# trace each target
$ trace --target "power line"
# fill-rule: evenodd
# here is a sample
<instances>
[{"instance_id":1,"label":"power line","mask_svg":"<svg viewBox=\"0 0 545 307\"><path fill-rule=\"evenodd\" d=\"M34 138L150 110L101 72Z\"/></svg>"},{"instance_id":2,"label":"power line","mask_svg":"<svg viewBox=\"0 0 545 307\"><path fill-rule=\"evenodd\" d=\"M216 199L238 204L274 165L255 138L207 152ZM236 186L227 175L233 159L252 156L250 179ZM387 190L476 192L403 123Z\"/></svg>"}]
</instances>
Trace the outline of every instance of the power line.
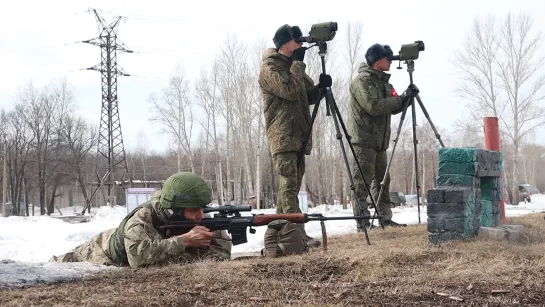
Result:
<instances>
[{"instance_id":1,"label":"power line","mask_svg":"<svg viewBox=\"0 0 545 307\"><path fill-rule=\"evenodd\" d=\"M165 17L144 15L126 14L119 12L112 11L106 10L99 10L97 11L108 12L114 14L122 15L123 17L136 20L151 21L161 23L173 24L188 25L193 26L196 22L200 25L206 25L226 30L229 29L225 24L212 23L208 22L193 20L186 20L182 19ZM250 26L245 26L243 30L250 30L254 31L259 29L258 28ZM237 24L232 26L238 26Z\"/></svg>"},{"instance_id":2,"label":"power line","mask_svg":"<svg viewBox=\"0 0 545 307\"><path fill-rule=\"evenodd\" d=\"M0 54L6 54L10 53L31 51L38 50L42 50L45 48L51 49L53 48L66 46L73 45L78 43L80 42L74 42L72 43L63 43L56 45L46 45L38 47L28 48L14 49L10 49L6 51L0 52Z\"/></svg>"},{"instance_id":3,"label":"power line","mask_svg":"<svg viewBox=\"0 0 545 307\"><path fill-rule=\"evenodd\" d=\"M31 17L33 18L26 19L16 18L18 19L9 21L3 20L3 22L8 24L10 26L18 25L19 24L23 25L27 25L31 23L32 22L44 20L42 21L51 21L58 22L61 18L66 17L71 17L75 15L83 14L84 13L88 13L88 10L84 10L86 11L81 11L69 13L67 13L60 15L53 16L51 15L43 15L42 13L43 18ZM43 24L40 24L40 27L43 28Z\"/></svg>"}]
</instances>

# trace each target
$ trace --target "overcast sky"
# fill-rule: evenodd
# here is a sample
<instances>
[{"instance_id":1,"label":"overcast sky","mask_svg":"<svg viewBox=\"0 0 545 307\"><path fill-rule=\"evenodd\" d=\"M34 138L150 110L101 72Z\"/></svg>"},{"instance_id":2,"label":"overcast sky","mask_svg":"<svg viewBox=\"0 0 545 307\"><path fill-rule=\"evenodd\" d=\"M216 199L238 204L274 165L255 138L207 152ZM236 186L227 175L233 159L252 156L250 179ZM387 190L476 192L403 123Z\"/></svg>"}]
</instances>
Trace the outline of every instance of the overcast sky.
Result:
<instances>
[{"instance_id":1,"label":"overcast sky","mask_svg":"<svg viewBox=\"0 0 545 307\"><path fill-rule=\"evenodd\" d=\"M18 86L23 85L30 77L39 87L47 84L54 78L65 76L76 92L80 112L91 122L98 123L101 105L100 72L80 70L100 63L100 47L76 42L98 36L97 24L93 14L86 12L89 7L104 10L100 13L108 22L118 15L129 17L119 25L118 37L137 54L118 54L119 66L135 77L119 77L118 98L126 150L136 147L137 134L144 132L151 149L162 152L167 145L167 139L159 134L159 127L148 122L149 112L148 95L165 87L176 63L183 63L190 77L196 77L201 66L210 64L228 33L236 33L238 38L251 42L264 37L272 48L272 37L277 28L284 23L305 26L319 20L338 21L339 32L344 32L348 21L361 21L364 26L363 36L365 49L375 42L391 45L395 52L403 44L422 39L427 47L415 64L414 82L421 89L421 96L435 124L447 128L464 113L461 100L455 96L457 77L450 60L456 49L461 47L474 17L489 14L502 17L509 12L533 12L536 29L545 29L545 6L537 1L526 0L510 1L475 0L445 1L295 1L160 1L82 1L42 0L30 1L18 0L3 3L0 14L0 107L10 109ZM394 63L392 69L392 83L400 93L408 85L408 75L405 69L397 70Z\"/></svg>"}]
</instances>

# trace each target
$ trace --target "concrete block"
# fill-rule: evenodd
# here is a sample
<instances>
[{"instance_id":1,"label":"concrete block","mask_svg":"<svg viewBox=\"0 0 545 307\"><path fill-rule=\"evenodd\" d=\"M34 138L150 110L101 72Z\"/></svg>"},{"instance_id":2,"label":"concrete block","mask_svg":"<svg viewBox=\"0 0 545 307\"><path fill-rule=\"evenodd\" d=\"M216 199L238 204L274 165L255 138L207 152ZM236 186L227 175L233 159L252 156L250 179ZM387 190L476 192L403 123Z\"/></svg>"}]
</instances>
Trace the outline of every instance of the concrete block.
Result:
<instances>
[{"instance_id":1,"label":"concrete block","mask_svg":"<svg viewBox=\"0 0 545 307\"><path fill-rule=\"evenodd\" d=\"M522 225L502 225L501 227L517 231L521 233L521 234L524 233L525 229L526 228Z\"/></svg>"},{"instance_id":2,"label":"concrete block","mask_svg":"<svg viewBox=\"0 0 545 307\"><path fill-rule=\"evenodd\" d=\"M449 189L445 189L444 193L445 197L445 202L448 203L465 203L468 199L472 190L465 188L447 188Z\"/></svg>"},{"instance_id":3,"label":"concrete block","mask_svg":"<svg viewBox=\"0 0 545 307\"><path fill-rule=\"evenodd\" d=\"M476 148L441 148L439 151L439 162L447 162L460 163L477 162L478 158L477 152L481 150Z\"/></svg>"},{"instance_id":4,"label":"concrete block","mask_svg":"<svg viewBox=\"0 0 545 307\"><path fill-rule=\"evenodd\" d=\"M499 227L480 227L478 237L482 239L505 240L512 241L514 242L519 240L522 236L524 231L524 226L520 225L503 225Z\"/></svg>"},{"instance_id":5,"label":"concrete block","mask_svg":"<svg viewBox=\"0 0 545 307\"><path fill-rule=\"evenodd\" d=\"M478 170L477 173L477 177L483 178L490 177L494 178L499 177L501 176L501 172L498 170Z\"/></svg>"},{"instance_id":6,"label":"concrete block","mask_svg":"<svg viewBox=\"0 0 545 307\"><path fill-rule=\"evenodd\" d=\"M496 218L493 216L498 214L500 212L495 212L494 208L495 204L491 201L483 200L481 200L481 211L480 218L481 226L490 227L494 227L498 226Z\"/></svg>"},{"instance_id":7,"label":"concrete block","mask_svg":"<svg viewBox=\"0 0 545 307\"><path fill-rule=\"evenodd\" d=\"M464 203L428 203L427 208L427 213L428 217L435 218L441 217L445 218L449 218L462 217L465 215L466 207Z\"/></svg>"},{"instance_id":8,"label":"concrete block","mask_svg":"<svg viewBox=\"0 0 545 307\"><path fill-rule=\"evenodd\" d=\"M476 176L479 169L479 166L477 162L458 163L450 162L442 162L438 164L438 174L444 175L449 174L454 174L472 176Z\"/></svg>"},{"instance_id":9,"label":"concrete block","mask_svg":"<svg viewBox=\"0 0 545 307\"><path fill-rule=\"evenodd\" d=\"M428 217L427 222L427 228L428 232L432 232L435 233L439 232L443 232L445 228L445 219L441 218L432 218Z\"/></svg>"},{"instance_id":10,"label":"concrete block","mask_svg":"<svg viewBox=\"0 0 545 307\"><path fill-rule=\"evenodd\" d=\"M427 200L428 204L431 203L443 203L445 202L444 189L428 189L427 192Z\"/></svg>"},{"instance_id":11,"label":"concrete block","mask_svg":"<svg viewBox=\"0 0 545 307\"><path fill-rule=\"evenodd\" d=\"M489 150L488 153L492 161L496 163L501 162L501 152L497 151Z\"/></svg>"},{"instance_id":12,"label":"concrete block","mask_svg":"<svg viewBox=\"0 0 545 307\"><path fill-rule=\"evenodd\" d=\"M495 189L485 188L483 188L483 184L481 181L481 200L492 201L494 201L495 197Z\"/></svg>"},{"instance_id":13,"label":"concrete block","mask_svg":"<svg viewBox=\"0 0 545 307\"><path fill-rule=\"evenodd\" d=\"M447 174L443 175L441 174L437 176L436 183L438 187L463 187L476 188L476 189L480 188L480 183L478 178L474 176L461 175L453 174Z\"/></svg>"},{"instance_id":14,"label":"concrete block","mask_svg":"<svg viewBox=\"0 0 545 307\"><path fill-rule=\"evenodd\" d=\"M487 227L481 226L479 229L478 234L478 238L483 239L502 240L505 238L506 234L504 229L493 227Z\"/></svg>"},{"instance_id":15,"label":"concrete block","mask_svg":"<svg viewBox=\"0 0 545 307\"><path fill-rule=\"evenodd\" d=\"M504 240L504 239L517 240L521 234L520 230L511 227L498 229L500 212L499 203L503 196L500 192L501 182L500 174L503 169L503 154L498 151L483 150L478 148L443 148L439 150L438 173L436 179L437 189L428 190L428 236L430 243L437 243L455 239L479 236Z\"/></svg>"},{"instance_id":16,"label":"concrete block","mask_svg":"<svg viewBox=\"0 0 545 307\"><path fill-rule=\"evenodd\" d=\"M499 156L497 152L493 151L485 150L483 150L477 153L478 157L477 156L478 161L479 169L488 170L497 170L499 160Z\"/></svg>"},{"instance_id":17,"label":"concrete block","mask_svg":"<svg viewBox=\"0 0 545 307\"><path fill-rule=\"evenodd\" d=\"M497 189L497 182L495 178L481 178L480 181L480 186L481 190L493 190Z\"/></svg>"},{"instance_id":18,"label":"concrete block","mask_svg":"<svg viewBox=\"0 0 545 307\"><path fill-rule=\"evenodd\" d=\"M464 218L447 218L449 219L445 219L445 231L452 232L460 233L464 233L465 227Z\"/></svg>"},{"instance_id":19,"label":"concrete block","mask_svg":"<svg viewBox=\"0 0 545 307\"><path fill-rule=\"evenodd\" d=\"M521 234L519 231L512 229L505 229L505 233L506 233L505 239L509 240L510 241L514 241L512 242L518 241L521 236Z\"/></svg>"}]
</instances>

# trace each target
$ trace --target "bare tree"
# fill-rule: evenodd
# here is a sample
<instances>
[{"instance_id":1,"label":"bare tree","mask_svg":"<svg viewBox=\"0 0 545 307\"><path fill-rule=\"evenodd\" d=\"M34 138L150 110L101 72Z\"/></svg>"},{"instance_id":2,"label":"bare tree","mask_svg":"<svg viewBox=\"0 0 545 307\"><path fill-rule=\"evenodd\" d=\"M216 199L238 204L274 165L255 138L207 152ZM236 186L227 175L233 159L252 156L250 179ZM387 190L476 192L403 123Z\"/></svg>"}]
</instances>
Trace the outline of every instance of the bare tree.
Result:
<instances>
[{"instance_id":1,"label":"bare tree","mask_svg":"<svg viewBox=\"0 0 545 307\"><path fill-rule=\"evenodd\" d=\"M88 190L88 186L85 182L88 169L87 164L89 158L96 143L98 129L95 129L85 122L83 118L76 116L70 115L65 117L62 127L60 130L60 136L63 146L63 154L61 160L67 167L71 174L68 180L77 182L86 204L89 199Z\"/></svg>"},{"instance_id":2,"label":"bare tree","mask_svg":"<svg viewBox=\"0 0 545 307\"><path fill-rule=\"evenodd\" d=\"M240 178L246 177L245 181L249 183L248 190L251 194L253 192L252 167L249 158L253 149L250 141L252 132L251 124L252 108L251 84L256 81L251 78L250 68L248 61L248 48L239 41L235 36L229 35L226 40L218 58L219 70L220 98L223 105L221 109L226 125L226 161L227 195L228 201L233 200L243 201L245 190L240 188L241 183ZM237 156L230 154L235 151L240 151L240 155ZM242 169L245 176L239 175Z\"/></svg>"},{"instance_id":3,"label":"bare tree","mask_svg":"<svg viewBox=\"0 0 545 307\"><path fill-rule=\"evenodd\" d=\"M70 172L70 168L65 161L66 151L62 136L66 120L69 120L70 116L74 109L75 98L74 94L69 88L65 78L57 83L53 83L50 87L45 89L54 107L54 112L52 113L53 121L50 138L51 144L51 153L48 160L46 169L50 182L50 196L48 208L48 215L54 212L55 197L62 195L57 193L58 188L67 183L70 178L74 177Z\"/></svg>"},{"instance_id":4,"label":"bare tree","mask_svg":"<svg viewBox=\"0 0 545 307\"><path fill-rule=\"evenodd\" d=\"M5 125L7 135L7 139L11 139L10 146L10 158L8 162L8 168L11 175L10 183L11 189L11 198L16 205L17 203L16 213L19 214L21 210L20 203L24 193L23 189L25 177L25 173L30 160L30 153L31 145L34 140L29 130L29 126L24 122L23 117L24 106L20 104L16 104L14 110L8 113L2 121ZM26 213L28 217L28 202L26 205Z\"/></svg>"},{"instance_id":5,"label":"bare tree","mask_svg":"<svg viewBox=\"0 0 545 307\"><path fill-rule=\"evenodd\" d=\"M521 141L527 134L545 123L543 116L544 107L540 104L545 97L543 92L545 84L545 74L538 72L545 62L545 58L540 51L540 47L543 42L542 32L532 33L533 20L529 14L522 14L515 17L509 14L503 22L501 29L502 41L500 45L502 57L498 59L501 81L501 88L505 91L511 114L511 120L505 117L500 118L507 128L506 132L513 144L514 150L512 159L513 167L512 179L513 203L518 203L518 164Z\"/></svg>"},{"instance_id":6,"label":"bare tree","mask_svg":"<svg viewBox=\"0 0 545 307\"><path fill-rule=\"evenodd\" d=\"M40 214L43 215L47 212L45 210L46 198L46 185L48 178L46 171L47 167L47 162L50 156L51 134L54 123L54 119L53 114L55 110L55 104L51 96L46 93L41 93L30 83L19 94L19 99L23 104L25 109L24 113L24 121L28 124L33 136L34 141L33 144L34 162L36 166L36 171L38 179Z\"/></svg>"},{"instance_id":7,"label":"bare tree","mask_svg":"<svg viewBox=\"0 0 545 307\"><path fill-rule=\"evenodd\" d=\"M194 124L192 105L190 98L189 80L186 79L183 68L178 64L174 74L170 79L168 87L163 90L162 98L160 99L154 94L150 95L149 99L154 113L150 119L153 122L157 122L163 126L163 131L168 134L176 140L178 145L178 171L181 171L181 150L185 151L192 173L195 169L192 152L192 135Z\"/></svg>"},{"instance_id":8,"label":"bare tree","mask_svg":"<svg viewBox=\"0 0 545 307\"><path fill-rule=\"evenodd\" d=\"M350 21L347 26L346 35L346 53L345 58L348 69L349 75L349 81L357 74L358 67L364 60L364 49L362 45L363 23L359 22L354 22Z\"/></svg>"},{"instance_id":9,"label":"bare tree","mask_svg":"<svg viewBox=\"0 0 545 307\"><path fill-rule=\"evenodd\" d=\"M146 137L144 132L140 130L137 136L137 144L136 156L138 157L140 164L142 168L143 175L144 187L148 188L147 181L146 171L147 169L147 160L149 153Z\"/></svg>"},{"instance_id":10,"label":"bare tree","mask_svg":"<svg viewBox=\"0 0 545 307\"><path fill-rule=\"evenodd\" d=\"M363 23L359 22L351 22L348 23L346 33L346 50L345 59L348 70L348 75L343 85L346 90L342 91L346 94L339 101L339 109L341 110L341 114L349 114L349 106L350 102L349 87L352 80L358 73L358 68L365 59L364 54L364 48L362 44ZM346 168L341 167L339 172L342 181L341 200L344 205L345 193L349 196L348 177L352 174L346 174ZM350 120L349 115L346 118L347 124L346 122L347 129L350 129ZM347 153L351 156L351 153L348 146L348 140L346 140Z\"/></svg>"},{"instance_id":11,"label":"bare tree","mask_svg":"<svg viewBox=\"0 0 545 307\"><path fill-rule=\"evenodd\" d=\"M207 137L211 137L214 148L215 161L216 185L218 196L218 201L220 205L223 203L223 198L221 184L222 186L221 162L220 152L219 150L218 129L219 121L222 117L221 112L220 113L221 107L219 95L220 93L218 76L219 70L219 64L216 60L213 64L210 72L205 68L201 68L201 75L196 84L196 95L199 106L204 110L205 120L201 121L201 125L207 133Z\"/></svg>"},{"instance_id":12,"label":"bare tree","mask_svg":"<svg viewBox=\"0 0 545 307\"><path fill-rule=\"evenodd\" d=\"M544 98L545 74L541 74L538 70L545 62L545 58L539 50L543 41L542 32L534 32L531 14L522 14L514 16L510 13L498 23L495 18L490 17L484 21L475 20L470 39L470 44L463 54L458 56L458 60L461 64L465 85L461 87L462 97L466 98L471 104L471 112L476 116L470 119L481 121L483 116L497 116L502 124L503 132L511 142L513 147L511 174L512 203L518 203L518 170L519 152L522 139L536 128L545 124L542 114L544 110L541 104Z\"/></svg>"},{"instance_id":13,"label":"bare tree","mask_svg":"<svg viewBox=\"0 0 545 307\"><path fill-rule=\"evenodd\" d=\"M498 79L495 67L497 64L496 56L500 47L501 36L496 32L496 22L495 18L490 16L483 20L474 19L471 31L464 43L464 49L457 52L453 63L463 75L463 81L457 90L460 97L467 101L469 112L469 116L463 117L469 121L482 123L482 118L488 116L501 117L506 104L499 99Z\"/></svg>"}]
</instances>

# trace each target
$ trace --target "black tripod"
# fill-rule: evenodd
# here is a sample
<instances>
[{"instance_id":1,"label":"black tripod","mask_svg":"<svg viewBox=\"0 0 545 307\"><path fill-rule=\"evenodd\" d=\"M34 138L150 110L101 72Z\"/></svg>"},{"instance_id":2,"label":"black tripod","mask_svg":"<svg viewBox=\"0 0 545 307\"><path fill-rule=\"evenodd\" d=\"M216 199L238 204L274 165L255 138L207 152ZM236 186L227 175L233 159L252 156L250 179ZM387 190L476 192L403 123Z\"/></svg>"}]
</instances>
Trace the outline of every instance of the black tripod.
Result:
<instances>
[{"instance_id":1,"label":"black tripod","mask_svg":"<svg viewBox=\"0 0 545 307\"><path fill-rule=\"evenodd\" d=\"M420 225L421 221L420 212L420 186L418 176L419 171L418 168L418 159L417 146L418 142L416 132L416 113L414 99L417 100L436 137L443 148L445 147L444 143L442 142L441 137L437 131L418 93L415 97L410 97L410 104L412 112L412 121L413 127L412 132L413 136L414 156L414 167L415 183L417 191L418 219ZM381 188L379 193L377 202L379 202L382 196L385 182L388 175L391 164L399 138L407 111L408 108L405 108L402 113L396 136L393 140L394 144L386 170L384 177L381 183ZM406 60L407 68L410 78L410 85L414 85L413 84L414 60ZM397 69L401 69L400 65Z\"/></svg>"},{"instance_id":2,"label":"black tripod","mask_svg":"<svg viewBox=\"0 0 545 307\"><path fill-rule=\"evenodd\" d=\"M339 126L339 121L346 137L361 176L371 199L372 205L375 211L375 215L378 212L368 184L365 180L361 166L358 160L354 149L350 141L351 138L349 134L342 118L330 87L327 87L325 92L326 110L326 115L331 116L330 110L333 110L333 118L336 131L337 132L336 137L339 140L347 171L350 179L351 189L355 196L356 201L355 205L362 209L359 198L355 191L355 186L351 171L350 166L342 138L342 135ZM311 125L303 144L302 148L298 155L297 162L299 167L302 160L304 153L312 132L312 127L314 123L320 103L320 99L318 99L314 107L311 121ZM325 56L327 53L327 42L317 42L319 49L318 53L321 57L322 73L326 75ZM370 244L369 238L366 227L363 227L367 243ZM377 216L380 222L383 216ZM374 219L375 217L368 216L368 219Z\"/></svg>"}]
</instances>

